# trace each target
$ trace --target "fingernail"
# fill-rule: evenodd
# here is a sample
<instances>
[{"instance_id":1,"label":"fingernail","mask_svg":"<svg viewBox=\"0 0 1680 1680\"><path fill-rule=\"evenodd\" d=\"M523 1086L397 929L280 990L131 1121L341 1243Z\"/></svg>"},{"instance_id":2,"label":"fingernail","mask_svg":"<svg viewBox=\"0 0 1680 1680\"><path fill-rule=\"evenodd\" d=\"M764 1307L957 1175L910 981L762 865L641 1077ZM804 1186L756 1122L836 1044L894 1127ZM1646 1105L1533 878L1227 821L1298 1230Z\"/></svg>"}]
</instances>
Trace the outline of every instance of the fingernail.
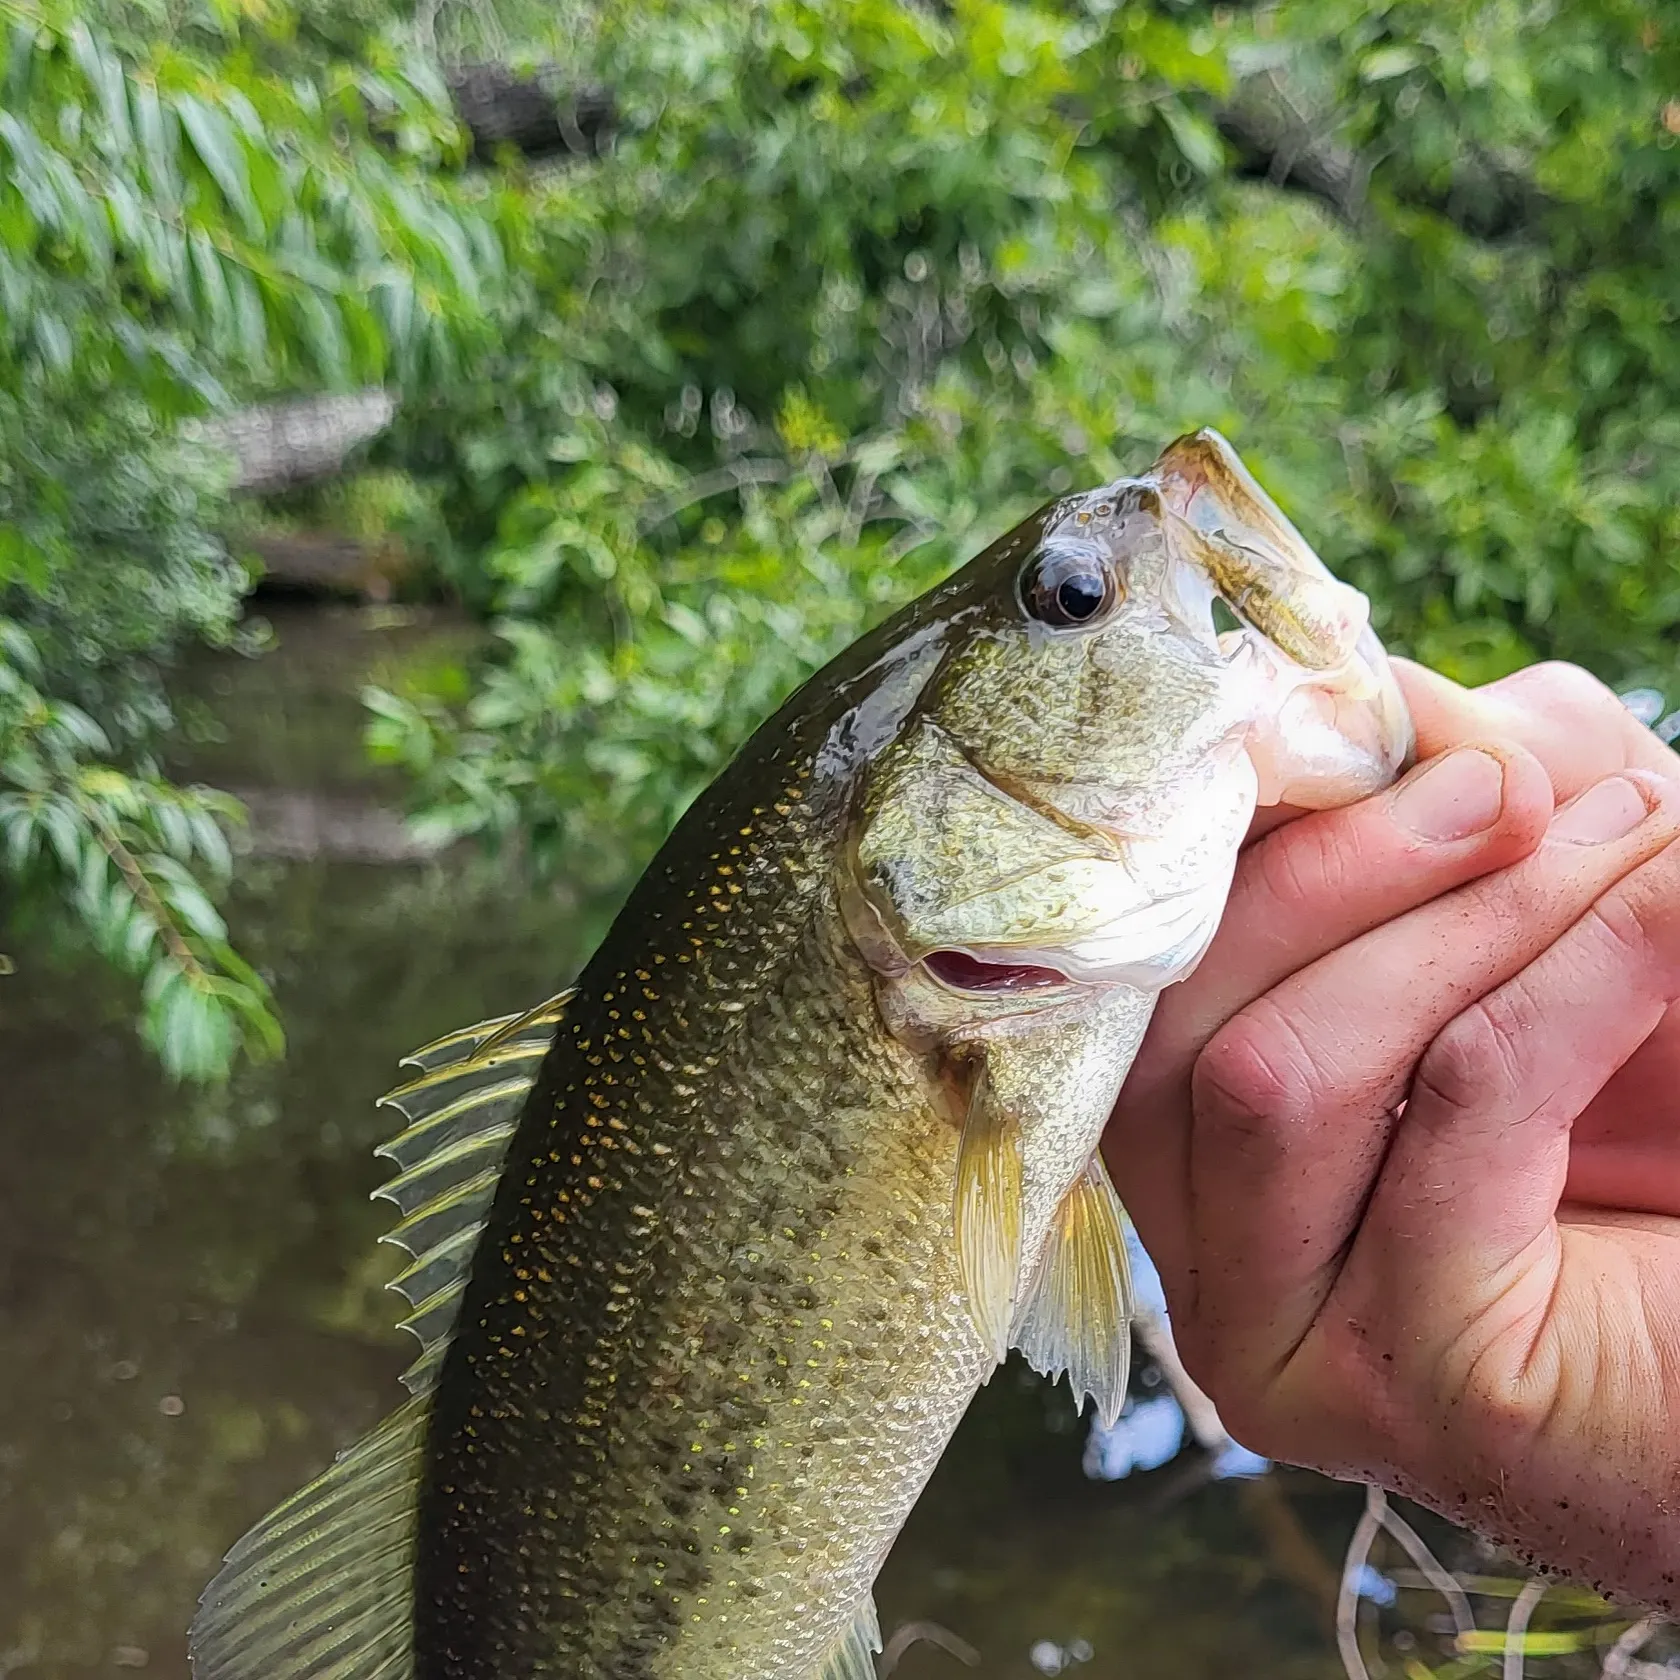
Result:
<instances>
[{"instance_id":1,"label":"fingernail","mask_svg":"<svg viewBox=\"0 0 1680 1680\"><path fill-rule=\"evenodd\" d=\"M1395 791L1391 810L1396 820L1425 840L1436 842L1459 841L1488 830L1498 821L1503 807L1504 765L1496 758L1475 748L1453 751L1423 766Z\"/></svg>"},{"instance_id":2,"label":"fingernail","mask_svg":"<svg viewBox=\"0 0 1680 1680\"><path fill-rule=\"evenodd\" d=\"M1614 775L1602 780L1578 796L1556 814L1548 831L1549 838L1585 845L1608 843L1626 836L1644 820L1649 809L1642 789L1626 776Z\"/></svg>"}]
</instances>

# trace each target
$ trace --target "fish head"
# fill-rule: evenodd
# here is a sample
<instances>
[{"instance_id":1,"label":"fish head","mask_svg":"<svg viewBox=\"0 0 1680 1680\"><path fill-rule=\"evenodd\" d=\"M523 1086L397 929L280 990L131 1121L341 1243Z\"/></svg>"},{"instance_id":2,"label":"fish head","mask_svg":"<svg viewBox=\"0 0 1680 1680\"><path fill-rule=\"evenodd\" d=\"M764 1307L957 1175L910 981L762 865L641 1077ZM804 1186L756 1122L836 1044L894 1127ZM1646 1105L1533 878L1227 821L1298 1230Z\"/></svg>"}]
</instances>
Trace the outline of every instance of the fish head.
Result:
<instances>
[{"instance_id":1,"label":"fish head","mask_svg":"<svg viewBox=\"0 0 1680 1680\"><path fill-rule=\"evenodd\" d=\"M1413 745L1406 710L1360 594L1331 575L1214 433L1175 443L1147 474L1057 501L970 564L945 595L945 652L898 735L869 768L849 867L848 918L877 971L906 983L921 1007L943 990L1007 1015L1039 1009L1058 988L1122 984L1152 993L1189 972L1212 938L1256 803L1335 806L1387 785ZM1215 622L1224 601L1231 627Z\"/></svg>"},{"instance_id":2,"label":"fish head","mask_svg":"<svg viewBox=\"0 0 1680 1680\"><path fill-rule=\"evenodd\" d=\"M840 858L842 918L870 968L884 1025L929 1068L931 1090L962 1129L956 1169L955 1238L974 1326L996 1358L1013 1342L1043 1369L1065 1368L1111 1412L1123 1399L1126 1310L1117 1204L1093 1152L1161 990L1193 970L1219 926L1241 844L1260 801L1324 808L1363 797L1390 782L1413 750L1409 717L1360 593L1335 579L1216 433L1175 442L1147 473L1052 503L967 566L903 621L917 674L907 684L859 778L857 816ZM1108 1278L1107 1307L1077 1307L1091 1278Z\"/></svg>"},{"instance_id":3,"label":"fish head","mask_svg":"<svg viewBox=\"0 0 1680 1680\"><path fill-rule=\"evenodd\" d=\"M881 727L847 724L847 741L872 741L857 778L855 819L839 854L839 905L890 1035L919 1058L932 1099L959 1125L953 1227L961 1281L978 1337L996 1359L1017 1344L1041 1370L1063 1369L1111 1415L1124 1397L1126 1294L1118 1205L1094 1151L1161 990L1193 971L1220 923L1240 848L1259 802L1330 808L1381 789L1412 754L1410 719L1360 593L1335 579L1220 437L1208 431L1177 440L1146 473L1050 503L910 611L884 638L906 652L888 660L874 690Z\"/></svg>"}]
</instances>

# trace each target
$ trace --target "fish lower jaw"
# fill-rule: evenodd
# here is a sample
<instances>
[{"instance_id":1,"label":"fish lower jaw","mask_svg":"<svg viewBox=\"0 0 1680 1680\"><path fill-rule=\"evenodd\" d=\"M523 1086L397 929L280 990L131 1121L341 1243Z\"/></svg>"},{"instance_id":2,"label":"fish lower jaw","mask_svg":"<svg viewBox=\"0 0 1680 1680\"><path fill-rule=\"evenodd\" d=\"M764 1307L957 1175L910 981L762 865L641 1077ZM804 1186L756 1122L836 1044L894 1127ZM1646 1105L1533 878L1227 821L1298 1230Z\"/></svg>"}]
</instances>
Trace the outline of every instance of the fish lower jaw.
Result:
<instances>
[{"instance_id":1,"label":"fish lower jaw","mask_svg":"<svg viewBox=\"0 0 1680 1680\"><path fill-rule=\"evenodd\" d=\"M944 988L968 994L1017 996L1067 988L1124 986L1152 993L1190 974L1205 952L1217 928L1226 896L1222 890L1187 892L1158 900L1145 911L1133 911L1082 938L1052 947L1010 946L954 946L929 952L918 965Z\"/></svg>"}]
</instances>

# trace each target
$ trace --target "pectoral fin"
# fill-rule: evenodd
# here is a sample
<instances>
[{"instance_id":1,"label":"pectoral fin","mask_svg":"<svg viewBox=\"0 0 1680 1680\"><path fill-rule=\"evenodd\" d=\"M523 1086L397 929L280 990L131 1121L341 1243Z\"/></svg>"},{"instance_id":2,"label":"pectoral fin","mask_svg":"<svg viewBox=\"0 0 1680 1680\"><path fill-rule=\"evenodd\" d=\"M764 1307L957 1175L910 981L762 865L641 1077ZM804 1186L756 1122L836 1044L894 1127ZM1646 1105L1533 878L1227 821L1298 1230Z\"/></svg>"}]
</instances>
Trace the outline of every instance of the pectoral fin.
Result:
<instances>
[{"instance_id":1,"label":"pectoral fin","mask_svg":"<svg viewBox=\"0 0 1680 1680\"><path fill-rule=\"evenodd\" d=\"M975 1328L1000 1363L1006 1357L1016 1288L1021 1268L1023 1159L1020 1131L1014 1117L995 1101L984 1063L977 1068L958 1153L954 1215L957 1250L961 1274Z\"/></svg>"},{"instance_id":2,"label":"pectoral fin","mask_svg":"<svg viewBox=\"0 0 1680 1680\"><path fill-rule=\"evenodd\" d=\"M1094 1156L1059 1208L1040 1267L1011 1339L1035 1370L1053 1378L1066 1373L1078 1404L1089 1394L1105 1427L1112 1424L1124 1404L1129 1366L1133 1301L1121 1206L1099 1155Z\"/></svg>"}]
</instances>

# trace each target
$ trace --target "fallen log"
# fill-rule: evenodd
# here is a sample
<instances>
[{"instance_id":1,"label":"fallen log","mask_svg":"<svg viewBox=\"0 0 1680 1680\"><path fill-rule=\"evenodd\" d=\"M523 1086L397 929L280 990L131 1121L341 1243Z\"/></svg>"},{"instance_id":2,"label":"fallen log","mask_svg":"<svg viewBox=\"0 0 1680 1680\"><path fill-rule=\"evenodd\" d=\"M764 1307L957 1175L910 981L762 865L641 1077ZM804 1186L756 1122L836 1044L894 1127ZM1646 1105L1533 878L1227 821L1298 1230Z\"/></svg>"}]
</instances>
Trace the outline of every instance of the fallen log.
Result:
<instances>
[{"instance_id":1,"label":"fallen log","mask_svg":"<svg viewBox=\"0 0 1680 1680\"><path fill-rule=\"evenodd\" d=\"M234 465L233 490L251 493L271 493L337 473L349 451L383 432L396 411L396 397L380 388L353 392L317 395L263 404L192 422L182 430L188 439L231 456Z\"/></svg>"}]
</instances>

